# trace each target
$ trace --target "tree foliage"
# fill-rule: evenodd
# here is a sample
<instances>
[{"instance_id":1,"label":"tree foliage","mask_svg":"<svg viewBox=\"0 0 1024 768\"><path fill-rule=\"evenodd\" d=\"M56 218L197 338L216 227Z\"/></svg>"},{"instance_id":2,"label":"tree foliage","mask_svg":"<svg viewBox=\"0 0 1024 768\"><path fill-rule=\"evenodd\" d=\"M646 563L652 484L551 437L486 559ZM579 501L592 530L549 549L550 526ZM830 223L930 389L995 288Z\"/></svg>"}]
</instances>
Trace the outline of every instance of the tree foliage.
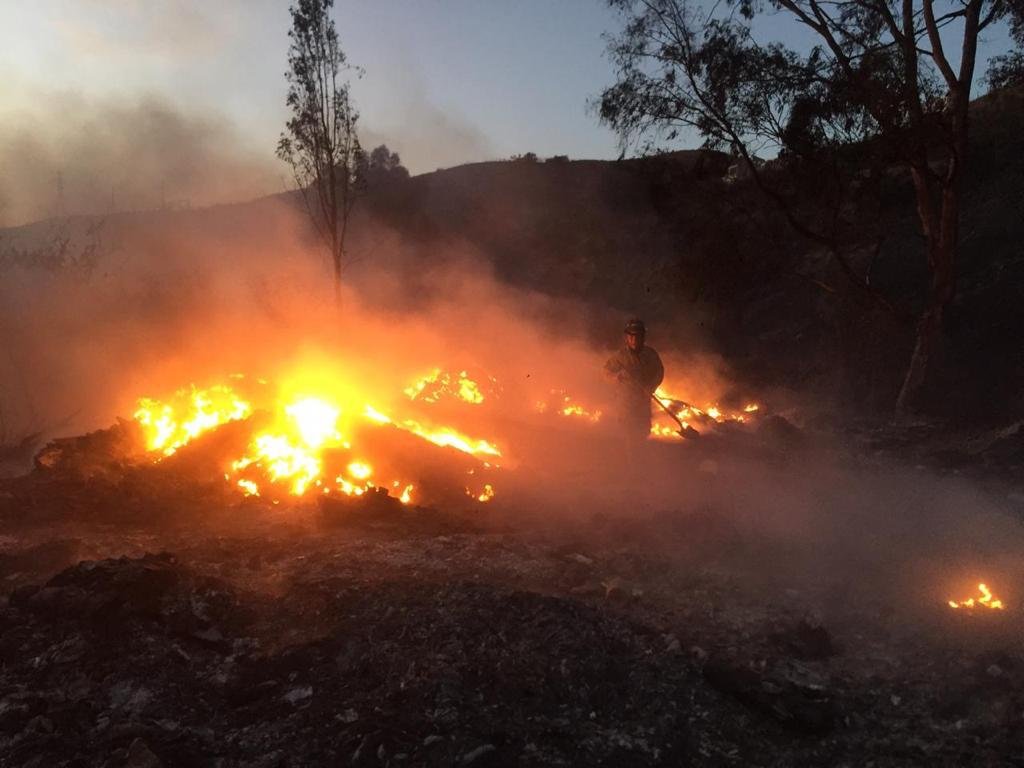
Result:
<instances>
[{"instance_id":1,"label":"tree foliage","mask_svg":"<svg viewBox=\"0 0 1024 768\"><path fill-rule=\"evenodd\" d=\"M390 150L386 145L382 144L375 148L369 153L364 173L367 185L371 188L376 185L389 183L409 178L409 172L402 164L399 154Z\"/></svg>"},{"instance_id":2,"label":"tree foliage","mask_svg":"<svg viewBox=\"0 0 1024 768\"><path fill-rule=\"evenodd\" d=\"M994 57L990 63L987 77L991 86L995 88L1024 85L1024 0L1007 0L1007 5L1011 36L1017 47L1003 55Z\"/></svg>"},{"instance_id":3,"label":"tree foliage","mask_svg":"<svg viewBox=\"0 0 1024 768\"><path fill-rule=\"evenodd\" d=\"M363 182L360 172L366 161L357 134L358 113L351 100L350 84L346 77L353 69L340 45L335 25L329 14L334 0L300 0L290 8L292 23L289 38L286 103L291 113L277 146L277 155L290 165L313 224L331 255L336 297L340 301L341 277L346 258L346 239L351 212L362 190Z\"/></svg>"},{"instance_id":4,"label":"tree foliage","mask_svg":"<svg viewBox=\"0 0 1024 768\"><path fill-rule=\"evenodd\" d=\"M842 226L850 189L860 188L866 159L879 170L899 164L909 170L930 273L926 304L919 321L916 346L899 400L900 409L910 406L921 389L938 340L943 312L954 294L961 186L967 159L968 115L979 33L1013 14L1011 4L1022 0L940 0L851 0L729 0L710 14L687 0L608 0L624 17L624 29L609 41L609 51L617 70L617 81L602 93L597 103L600 119L618 131L624 147L645 151L690 133L702 137L706 146L731 150L745 163L757 186L776 204L797 231L829 249L856 285L876 296L865 275L858 273L843 254L851 234ZM779 42L762 42L755 34L754 20L767 11L780 13L813 33L816 45L800 53ZM803 215L798 198L814 197L818 191L836 214L830 217ZM769 178L756 160L758 153L776 154L790 173ZM956 30L960 38L959 64L955 69L944 46Z\"/></svg>"}]
</instances>

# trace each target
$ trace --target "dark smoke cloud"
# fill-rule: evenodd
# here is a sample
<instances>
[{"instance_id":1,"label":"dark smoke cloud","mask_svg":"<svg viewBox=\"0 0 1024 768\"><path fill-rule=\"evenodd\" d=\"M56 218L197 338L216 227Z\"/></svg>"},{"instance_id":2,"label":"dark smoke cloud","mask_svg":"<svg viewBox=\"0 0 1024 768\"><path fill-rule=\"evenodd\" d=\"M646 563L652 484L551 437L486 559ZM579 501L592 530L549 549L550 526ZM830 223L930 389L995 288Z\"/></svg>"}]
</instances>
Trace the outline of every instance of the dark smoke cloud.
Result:
<instances>
[{"instance_id":1,"label":"dark smoke cloud","mask_svg":"<svg viewBox=\"0 0 1024 768\"><path fill-rule=\"evenodd\" d=\"M282 188L282 170L269 151L258 151L247 144L240 131L227 119L216 114L184 111L159 96L90 99L74 93L45 95L22 113L8 117L0 127L0 224L9 226L55 215L203 205L245 199L278 191Z\"/></svg>"}]
</instances>

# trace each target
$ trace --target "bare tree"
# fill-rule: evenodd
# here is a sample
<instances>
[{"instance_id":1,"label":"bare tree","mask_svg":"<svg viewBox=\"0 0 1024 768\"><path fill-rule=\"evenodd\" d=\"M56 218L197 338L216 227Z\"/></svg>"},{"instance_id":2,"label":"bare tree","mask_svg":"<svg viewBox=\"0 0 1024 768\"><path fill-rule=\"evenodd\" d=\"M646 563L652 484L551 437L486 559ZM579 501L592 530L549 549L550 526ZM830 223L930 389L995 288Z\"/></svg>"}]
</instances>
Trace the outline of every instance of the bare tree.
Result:
<instances>
[{"instance_id":1,"label":"bare tree","mask_svg":"<svg viewBox=\"0 0 1024 768\"><path fill-rule=\"evenodd\" d=\"M623 31L609 43L619 80L600 95L600 116L628 142L642 136L669 139L688 129L701 134L709 145L727 146L739 155L758 187L783 208L791 224L801 233L829 245L828 238L796 214L754 161L758 147L770 146L781 155L834 164L842 151L871 145L909 170L930 278L918 323L915 345L897 402L898 413L915 406L940 342L943 315L954 294L962 185L966 166L969 129L968 115L979 33L1009 14L1006 0L944 0L941 10L933 0L732 0L722 13L706 15L682 0L608 0L628 17ZM759 43L752 32L752 19L765 10L781 11L814 33L819 43L804 56L778 43ZM959 60L955 68L944 47L958 29Z\"/></svg>"},{"instance_id":2,"label":"bare tree","mask_svg":"<svg viewBox=\"0 0 1024 768\"><path fill-rule=\"evenodd\" d=\"M299 0L290 9L292 24L286 76L289 86L286 102L292 113L277 145L277 156L289 163L313 225L331 254L336 302L340 305L342 274L346 261L346 239L352 210L361 191L360 169L365 163L357 132L358 113L352 103L347 73L353 70L340 46L337 31L329 13L334 0Z\"/></svg>"}]
</instances>

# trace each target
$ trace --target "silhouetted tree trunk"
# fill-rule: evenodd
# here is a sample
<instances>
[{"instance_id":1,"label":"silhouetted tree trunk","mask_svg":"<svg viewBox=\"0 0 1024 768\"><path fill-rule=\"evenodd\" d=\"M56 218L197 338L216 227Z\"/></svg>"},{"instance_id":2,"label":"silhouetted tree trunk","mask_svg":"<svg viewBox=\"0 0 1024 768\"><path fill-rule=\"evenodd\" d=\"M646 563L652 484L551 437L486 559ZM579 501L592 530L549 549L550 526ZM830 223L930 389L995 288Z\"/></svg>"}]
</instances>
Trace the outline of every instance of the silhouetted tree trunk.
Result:
<instances>
[{"instance_id":1,"label":"silhouetted tree trunk","mask_svg":"<svg viewBox=\"0 0 1024 768\"><path fill-rule=\"evenodd\" d=\"M918 323L915 345L897 402L897 415L905 415L917 404L942 341L943 316L956 291L956 257L959 241L962 183L967 160L969 132L969 104L974 75L978 33L988 22L980 19L984 0L969 0L963 7L964 21L959 72L955 72L946 57L932 0L922 0L922 13L931 49L930 55L946 84L946 155L941 172L934 171L928 161L929 154L919 87L915 78L911 117L918 130L911 170L917 201L918 218L925 237L930 278L924 309ZM900 40L904 58L917 66L918 46L913 32L915 9L912 0L903 0L903 26L906 31Z\"/></svg>"}]
</instances>

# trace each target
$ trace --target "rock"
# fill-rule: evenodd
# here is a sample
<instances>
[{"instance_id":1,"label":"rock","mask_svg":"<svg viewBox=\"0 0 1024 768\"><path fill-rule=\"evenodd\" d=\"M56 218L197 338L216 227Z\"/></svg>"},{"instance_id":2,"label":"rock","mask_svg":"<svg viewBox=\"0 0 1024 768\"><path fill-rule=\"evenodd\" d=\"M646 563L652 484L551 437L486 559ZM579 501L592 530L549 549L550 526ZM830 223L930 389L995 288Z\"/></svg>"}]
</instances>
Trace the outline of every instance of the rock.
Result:
<instances>
[{"instance_id":1,"label":"rock","mask_svg":"<svg viewBox=\"0 0 1024 768\"><path fill-rule=\"evenodd\" d=\"M496 747L492 744L484 744L463 755L460 761L462 765L471 765L484 756L496 750Z\"/></svg>"},{"instance_id":2,"label":"rock","mask_svg":"<svg viewBox=\"0 0 1024 768\"><path fill-rule=\"evenodd\" d=\"M445 737L435 734L431 734L424 739L423 744L424 747L428 747L436 743L443 741Z\"/></svg>"},{"instance_id":3,"label":"rock","mask_svg":"<svg viewBox=\"0 0 1024 768\"><path fill-rule=\"evenodd\" d=\"M35 734L49 734L54 732L54 725L52 721L46 717L41 715L37 715L30 720L24 729L26 733Z\"/></svg>"},{"instance_id":4,"label":"rock","mask_svg":"<svg viewBox=\"0 0 1024 768\"><path fill-rule=\"evenodd\" d=\"M252 763L248 764L248 768L279 768L286 765L284 752L278 750L274 750Z\"/></svg>"},{"instance_id":5,"label":"rock","mask_svg":"<svg viewBox=\"0 0 1024 768\"><path fill-rule=\"evenodd\" d=\"M125 764L125 768L162 768L162 763L141 738L135 738L131 743L128 750L127 760Z\"/></svg>"},{"instance_id":6,"label":"rock","mask_svg":"<svg viewBox=\"0 0 1024 768\"><path fill-rule=\"evenodd\" d=\"M0 733L15 733L21 730L33 717L35 713L43 710L46 705L42 702L31 702L15 700L13 696L0 700Z\"/></svg>"},{"instance_id":7,"label":"rock","mask_svg":"<svg viewBox=\"0 0 1024 768\"><path fill-rule=\"evenodd\" d=\"M359 717L358 713L353 708L348 708L336 717L343 723L350 724L358 721Z\"/></svg>"},{"instance_id":8,"label":"rock","mask_svg":"<svg viewBox=\"0 0 1024 768\"><path fill-rule=\"evenodd\" d=\"M313 693L312 686L299 686L291 689L284 694L282 698L290 704L294 706L312 697Z\"/></svg>"},{"instance_id":9,"label":"rock","mask_svg":"<svg viewBox=\"0 0 1024 768\"><path fill-rule=\"evenodd\" d=\"M819 686L805 686L784 677L777 678L754 670L749 666L741 666L727 660L713 659L703 666L704 677L713 688L734 697L749 707L774 718L787 727L809 734L822 734L831 730L835 721L835 708L831 696Z\"/></svg>"},{"instance_id":10,"label":"rock","mask_svg":"<svg viewBox=\"0 0 1024 768\"><path fill-rule=\"evenodd\" d=\"M109 695L112 708L122 710L132 715L139 715L154 698L153 692L142 686L137 687L130 681L122 681L110 688Z\"/></svg>"},{"instance_id":11,"label":"rock","mask_svg":"<svg viewBox=\"0 0 1024 768\"><path fill-rule=\"evenodd\" d=\"M181 582L182 574L175 557L167 552L155 555L148 554L141 558L131 559L126 557L96 561L84 561L59 573L50 580L41 591L47 594L37 596L40 609L52 608L82 616L87 616L106 625L110 622L132 618L156 618L160 616L164 597Z\"/></svg>"},{"instance_id":12,"label":"rock","mask_svg":"<svg viewBox=\"0 0 1024 768\"><path fill-rule=\"evenodd\" d=\"M209 627L192 632L190 637L205 646L214 650L222 650L226 649L226 640L220 630L215 627Z\"/></svg>"}]
</instances>

